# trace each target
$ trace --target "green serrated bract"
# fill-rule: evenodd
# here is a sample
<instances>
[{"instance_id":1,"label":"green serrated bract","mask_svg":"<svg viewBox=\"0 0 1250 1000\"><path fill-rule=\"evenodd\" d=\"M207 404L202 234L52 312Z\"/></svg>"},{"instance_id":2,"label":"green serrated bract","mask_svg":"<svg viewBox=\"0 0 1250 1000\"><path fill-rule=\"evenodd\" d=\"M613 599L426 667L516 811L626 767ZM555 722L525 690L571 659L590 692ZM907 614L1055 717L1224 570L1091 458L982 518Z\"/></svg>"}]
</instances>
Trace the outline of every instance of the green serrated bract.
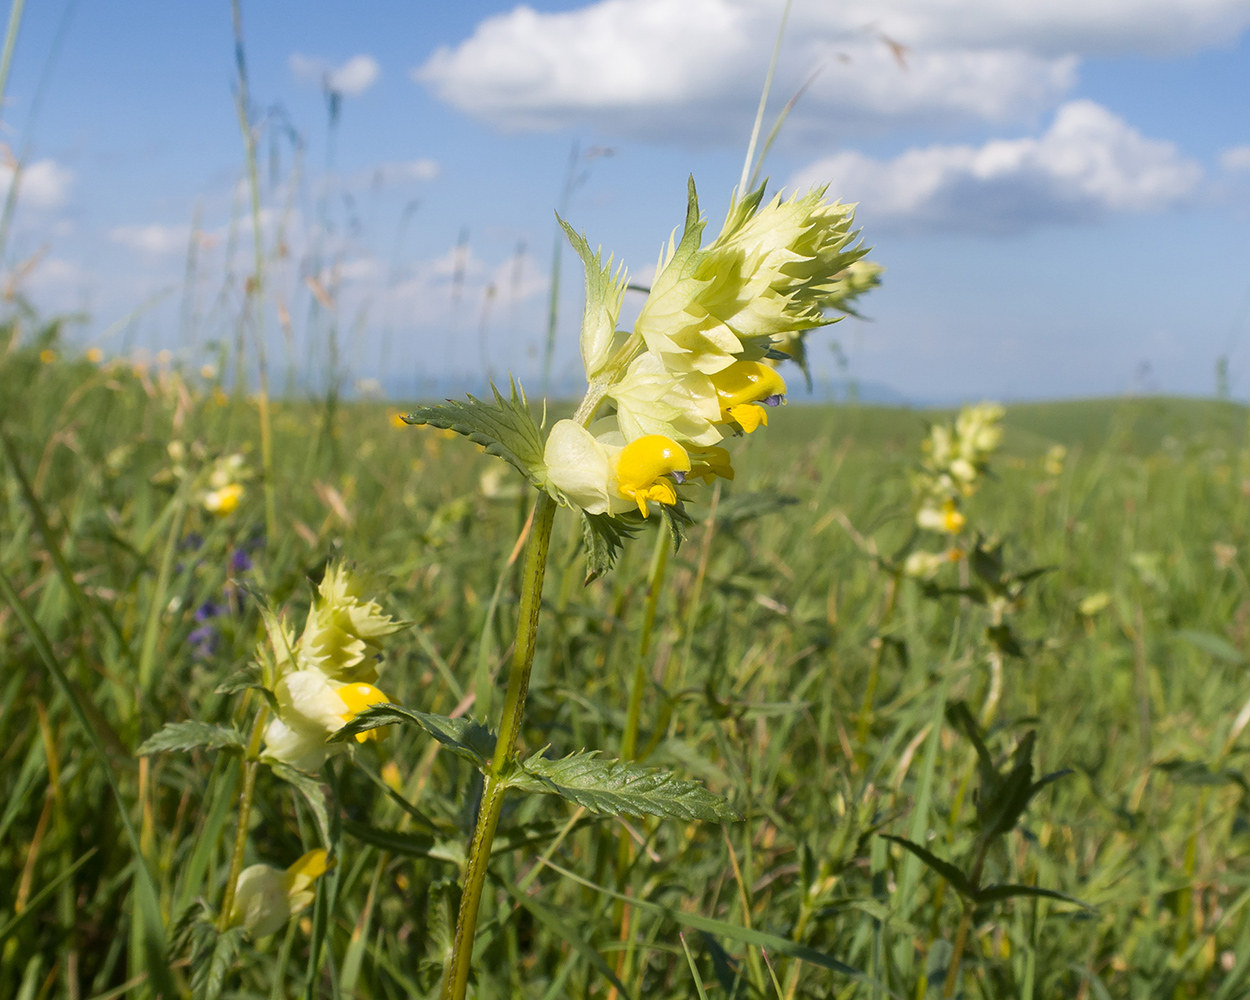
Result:
<instances>
[{"instance_id":1,"label":"green serrated bract","mask_svg":"<svg viewBox=\"0 0 1250 1000\"><path fill-rule=\"evenodd\" d=\"M417 725L431 735L449 750L483 769L488 767L495 748L495 734L481 722L468 718L454 718L407 709L393 704L375 706L360 714L330 737L330 742L341 742L358 733L393 724Z\"/></svg>"},{"instance_id":2,"label":"green serrated bract","mask_svg":"<svg viewBox=\"0 0 1250 1000\"><path fill-rule=\"evenodd\" d=\"M481 401L470 395L467 402L450 400L443 404L419 407L403 418L408 424L433 426L463 434L484 448L487 453L498 456L513 465L535 486L544 489L546 476L543 458L544 443L541 430L531 414L525 395L515 381L510 382L510 396L505 398L492 383L495 405Z\"/></svg>"},{"instance_id":3,"label":"green serrated bract","mask_svg":"<svg viewBox=\"0 0 1250 1000\"><path fill-rule=\"evenodd\" d=\"M624 541L634 536L636 527L618 518L605 514L592 514L581 511L583 538L586 554L586 574L585 583L589 583L610 570L621 552Z\"/></svg>"}]
</instances>

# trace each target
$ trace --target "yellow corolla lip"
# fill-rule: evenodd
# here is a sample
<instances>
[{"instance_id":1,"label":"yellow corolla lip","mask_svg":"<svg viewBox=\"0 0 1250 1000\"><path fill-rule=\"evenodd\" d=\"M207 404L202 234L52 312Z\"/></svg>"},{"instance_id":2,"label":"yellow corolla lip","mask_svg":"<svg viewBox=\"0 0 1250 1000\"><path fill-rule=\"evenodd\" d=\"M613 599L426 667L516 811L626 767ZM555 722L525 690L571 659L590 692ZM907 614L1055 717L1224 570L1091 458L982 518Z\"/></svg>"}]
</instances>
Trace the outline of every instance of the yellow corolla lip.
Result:
<instances>
[{"instance_id":1,"label":"yellow corolla lip","mask_svg":"<svg viewBox=\"0 0 1250 1000\"><path fill-rule=\"evenodd\" d=\"M715 477L732 481L735 476L729 453L724 447L712 447L690 453L692 465L688 477L702 479L705 485L709 485Z\"/></svg>"},{"instance_id":2,"label":"yellow corolla lip","mask_svg":"<svg viewBox=\"0 0 1250 1000\"><path fill-rule=\"evenodd\" d=\"M338 688L337 693L349 710L341 716L345 722L350 722L369 707L390 702L388 696L372 685L362 682L346 684ZM384 734L382 727L355 734L356 741L362 743L369 739L380 740Z\"/></svg>"},{"instance_id":3,"label":"yellow corolla lip","mask_svg":"<svg viewBox=\"0 0 1250 1000\"><path fill-rule=\"evenodd\" d=\"M735 424L748 434L762 424L767 426L767 411L760 406L776 406L785 400L786 388L784 380L774 368L756 361L739 360L709 377L716 390L721 410L721 423Z\"/></svg>"},{"instance_id":4,"label":"yellow corolla lip","mask_svg":"<svg viewBox=\"0 0 1250 1000\"><path fill-rule=\"evenodd\" d=\"M691 462L688 454L680 444L662 435L647 435L637 439L624 447L617 458L616 467L618 490L621 496L636 502L644 518L649 515L648 502L653 500L662 504L672 505L677 503L677 494L671 476L679 482L691 471Z\"/></svg>"}]
</instances>

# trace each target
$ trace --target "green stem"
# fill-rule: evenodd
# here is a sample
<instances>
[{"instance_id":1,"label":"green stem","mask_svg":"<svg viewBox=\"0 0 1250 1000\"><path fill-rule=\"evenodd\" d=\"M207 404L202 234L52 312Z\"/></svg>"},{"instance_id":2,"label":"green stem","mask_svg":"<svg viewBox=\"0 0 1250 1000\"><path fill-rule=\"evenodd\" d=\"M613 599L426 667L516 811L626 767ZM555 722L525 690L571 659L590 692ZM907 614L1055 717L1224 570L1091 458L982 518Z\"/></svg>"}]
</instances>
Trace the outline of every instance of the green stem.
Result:
<instances>
[{"instance_id":1,"label":"green stem","mask_svg":"<svg viewBox=\"0 0 1250 1000\"><path fill-rule=\"evenodd\" d=\"M884 633L891 623L897 604L897 597L900 586L900 574L896 571L890 578L887 584L886 602L878 628L877 644L871 664L859 714L856 737L857 749L857 765L862 768L867 766L867 745L871 730L873 715L873 707L886 645Z\"/></svg>"},{"instance_id":2,"label":"green stem","mask_svg":"<svg viewBox=\"0 0 1250 1000\"><path fill-rule=\"evenodd\" d=\"M218 929L221 933L228 929L238 880L242 868L249 829L261 744L268 714L268 705L262 704L253 725L243 772L243 786L240 793L236 836L220 912L218 918Z\"/></svg>"},{"instance_id":3,"label":"green stem","mask_svg":"<svg viewBox=\"0 0 1250 1000\"><path fill-rule=\"evenodd\" d=\"M249 288L255 305L255 333L259 382L257 398L262 459L267 538L272 545L277 536L276 497L275 491L267 363L264 324L264 250L255 133L250 122L248 82L244 53L240 5L238 0L232 0L232 9L238 77L237 114L245 145L254 243L254 276Z\"/></svg>"},{"instance_id":4,"label":"green stem","mask_svg":"<svg viewBox=\"0 0 1250 1000\"><path fill-rule=\"evenodd\" d=\"M494 754L483 785L482 799L470 848L452 953L441 994L442 1000L463 1000L466 994L481 898L494 839L507 787L507 773L512 761L522 722L534 654L542 591L556 503L548 494L542 491L536 505L533 530L528 544L522 579L516 640L505 699L503 716Z\"/></svg>"},{"instance_id":5,"label":"green stem","mask_svg":"<svg viewBox=\"0 0 1250 1000\"><path fill-rule=\"evenodd\" d=\"M970 929L972 916L975 905L971 900L964 900L962 916L957 931L952 954L943 988L943 998L953 997L957 982L962 956L966 946L968 933ZM974 888L979 886L985 858L989 845L988 841L984 840L980 842L969 880Z\"/></svg>"}]
</instances>

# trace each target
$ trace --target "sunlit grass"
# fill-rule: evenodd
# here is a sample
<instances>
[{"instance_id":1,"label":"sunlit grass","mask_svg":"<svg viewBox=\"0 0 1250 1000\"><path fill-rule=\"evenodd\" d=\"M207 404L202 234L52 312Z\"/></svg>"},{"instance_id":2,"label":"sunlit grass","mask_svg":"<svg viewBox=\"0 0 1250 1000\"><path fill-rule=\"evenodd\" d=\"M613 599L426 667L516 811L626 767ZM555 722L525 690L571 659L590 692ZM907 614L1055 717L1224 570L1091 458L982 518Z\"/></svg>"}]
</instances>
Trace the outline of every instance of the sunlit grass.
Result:
<instances>
[{"instance_id":1,"label":"sunlit grass","mask_svg":"<svg viewBox=\"0 0 1250 1000\"><path fill-rule=\"evenodd\" d=\"M231 453L260 464L254 404L220 398L213 383L156 365L99 364L62 347L47 331L0 358L0 419L9 444L0 493L0 569L47 638L111 766L156 884L175 976L191 981L174 925L196 899L218 906L229 861L237 763L222 753L134 757L134 749L169 720L243 724L241 700L216 688L249 663L262 632L254 592L303 615L315 579L330 559L350 559L390 580L379 600L413 629L390 642L384 688L396 702L423 712L472 714L479 676L498 685L516 618L514 547L529 509L517 475L439 431L393 427L386 404L274 404L273 424L278 533L265 534L263 492L252 483L226 515L205 511L194 478ZM638 844L620 889L635 899L723 922L712 934L687 926L684 936L708 996L775 991L796 996L873 996L873 985L743 944L727 927L796 939L911 997L960 922L956 893L876 831L918 837L938 856L967 864L975 773L970 744L940 718L939 697L980 708L988 681L984 612L953 595L930 601L905 581L888 634L878 634L887 574L865 555L864 543L888 556L911 531L909 478L929 415L899 410L793 405L774 414L769 439L733 442L750 460L670 563L651 642L638 744L647 761L702 780L747 817L725 826L630 820ZM1242 996L1250 967L1244 769L1250 594L1246 573L1245 409L1227 404L1141 399L1010 407L994 477L966 504L971 522L1004 538L1012 566L1050 566L1013 620L1026 655L1008 659L990 750L1005 756L1028 729L1037 729L1036 774L1069 767L1074 773L1046 788L986 864L986 881L1051 886L1093 907L1022 898L985 909L973 921L961 989L969 996ZM18 615L0 608L0 996L94 996L150 983L132 851L92 743ZM454 878L473 816L476 772L416 731L396 729L333 771L341 811L332 893L273 938L244 946L225 985L230 996L296 995L398 997L436 991L455 906ZM606 995L611 987L586 950L596 950L636 997L697 995L676 922L654 909L632 908L624 965L616 899L562 874L614 891L620 824L583 817L555 798L509 799L485 901L476 966L478 996ZM558 516L523 747L557 753L620 745L645 602L648 538L635 543L613 573L583 589L577 525ZM245 862L286 866L319 843L313 815L289 787L261 774ZM867 674L885 641L873 711L863 744L856 737ZM1044 465L1055 442L1070 449L1058 475ZM407 816L385 790L389 785L423 817ZM310 968L312 938L324 939L322 959Z\"/></svg>"}]
</instances>

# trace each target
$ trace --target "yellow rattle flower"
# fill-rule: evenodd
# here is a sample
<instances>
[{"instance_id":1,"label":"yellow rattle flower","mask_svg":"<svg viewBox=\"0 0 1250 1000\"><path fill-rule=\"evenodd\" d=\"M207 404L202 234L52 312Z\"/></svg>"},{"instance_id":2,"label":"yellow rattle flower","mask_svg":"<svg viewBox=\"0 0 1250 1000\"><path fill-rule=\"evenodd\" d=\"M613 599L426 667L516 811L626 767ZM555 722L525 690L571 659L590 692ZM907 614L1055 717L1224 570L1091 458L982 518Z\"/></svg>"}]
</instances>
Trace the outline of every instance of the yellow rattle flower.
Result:
<instances>
[{"instance_id":1,"label":"yellow rattle flower","mask_svg":"<svg viewBox=\"0 0 1250 1000\"><path fill-rule=\"evenodd\" d=\"M721 411L720 422L738 427L747 433L753 432L757 427L768 423L766 406L777 405L785 400L786 383L775 369L758 361L739 360L709 377L716 389Z\"/></svg>"},{"instance_id":2,"label":"yellow rattle flower","mask_svg":"<svg viewBox=\"0 0 1250 1000\"><path fill-rule=\"evenodd\" d=\"M691 472L691 461L685 449L675 441L662 435L646 435L626 445L619 454L616 467L617 489L621 496L636 502L644 518L649 515L648 502L653 500L666 505L676 504L678 499L672 478L679 482L684 481L685 475Z\"/></svg>"},{"instance_id":3,"label":"yellow rattle flower","mask_svg":"<svg viewBox=\"0 0 1250 1000\"><path fill-rule=\"evenodd\" d=\"M705 485L710 485L713 479L717 477L732 481L735 477L729 453L724 447L713 447L704 449L689 449L692 466L686 478L701 479Z\"/></svg>"},{"instance_id":4,"label":"yellow rattle flower","mask_svg":"<svg viewBox=\"0 0 1250 1000\"><path fill-rule=\"evenodd\" d=\"M241 484L233 483L216 490L208 491L203 498L203 506L209 512L222 517L227 516L237 509L246 489Z\"/></svg>"},{"instance_id":5,"label":"yellow rattle flower","mask_svg":"<svg viewBox=\"0 0 1250 1000\"><path fill-rule=\"evenodd\" d=\"M307 853L284 871L264 864L250 866L239 874L230 917L230 926L243 926L252 938L261 938L279 931L290 917L304 909L314 898L312 883L328 869L326 850L317 849Z\"/></svg>"},{"instance_id":6,"label":"yellow rattle flower","mask_svg":"<svg viewBox=\"0 0 1250 1000\"><path fill-rule=\"evenodd\" d=\"M337 689L337 693L347 707L347 712L341 715L345 723L351 721L371 706L389 703L389 698L377 688L369 684L361 682L347 684ZM362 743L370 739L379 740L385 735L383 727L355 734L356 741Z\"/></svg>"},{"instance_id":7,"label":"yellow rattle flower","mask_svg":"<svg viewBox=\"0 0 1250 1000\"><path fill-rule=\"evenodd\" d=\"M928 506L922 507L918 513L916 520L919 527L929 530L950 534L959 534L966 524L966 517L957 508L953 501L948 501L939 508Z\"/></svg>"}]
</instances>

